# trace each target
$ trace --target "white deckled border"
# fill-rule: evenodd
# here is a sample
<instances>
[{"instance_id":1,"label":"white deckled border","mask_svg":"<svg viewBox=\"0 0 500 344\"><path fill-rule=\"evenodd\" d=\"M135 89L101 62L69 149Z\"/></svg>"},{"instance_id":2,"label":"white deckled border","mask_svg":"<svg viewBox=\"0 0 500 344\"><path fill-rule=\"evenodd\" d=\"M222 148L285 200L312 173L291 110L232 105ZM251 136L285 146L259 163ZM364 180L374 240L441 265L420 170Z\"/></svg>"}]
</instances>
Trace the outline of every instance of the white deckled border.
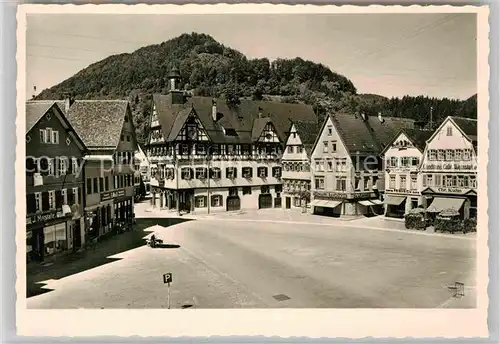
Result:
<instances>
[{"instance_id":1,"label":"white deckled border","mask_svg":"<svg viewBox=\"0 0 500 344\"><path fill-rule=\"evenodd\" d=\"M489 30L488 17L490 9L486 6L349 6L281 5L262 4L216 5L49 5L24 4L18 7L17 54L18 71L17 88L17 105L16 188L16 228L17 296L16 311L18 335L41 336L182 336L208 336L251 335L255 336L360 338L367 337L445 337L488 337L487 315L488 301L487 291L488 281L488 233L487 196L488 130ZM25 296L25 212L25 184L24 169L25 143L24 139L25 117L25 53L25 39L26 15L35 14L75 13L110 14L158 14L275 13L299 14L314 13L478 13L477 45L478 49L478 111L480 140L478 150L478 195L477 272L477 309L340 309L190 310L27 310Z\"/></svg>"}]
</instances>

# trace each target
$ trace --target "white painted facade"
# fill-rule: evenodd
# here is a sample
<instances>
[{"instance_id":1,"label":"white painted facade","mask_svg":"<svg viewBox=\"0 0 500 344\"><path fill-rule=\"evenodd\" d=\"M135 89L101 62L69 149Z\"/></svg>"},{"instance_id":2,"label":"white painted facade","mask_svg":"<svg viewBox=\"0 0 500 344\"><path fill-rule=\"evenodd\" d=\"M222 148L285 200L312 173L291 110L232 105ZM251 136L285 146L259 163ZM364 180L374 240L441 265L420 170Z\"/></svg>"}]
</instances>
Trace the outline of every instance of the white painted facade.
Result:
<instances>
[{"instance_id":1,"label":"white painted facade","mask_svg":"<svg viewBox=\"0 0 500 344\"><path fill-rule=\"evenodd\" d=\"M465 218L471 217L471 208L474 211L476 207L477 191L477 156L472 142L455 123L452 117L448 117L440 126L429 140L425 148L422 165L420 170L422 179L422 191L428 199L426 203L427 207L435 197L444 197L465 199L464 204L461 210L461 215ZM473 212L472 216L476 216Z\"/></svg>"},{"instance_id":2,"label":"white painted facade","mask_svg":"<svg viewBox=\"0 0 500 344\"><path fill-rule=\"evenodd\" d=\"M422 161L422 153L411 141L403 131L391 144L384 154L385 168L385 197L394 196L399 199L403 197L406 199L398 206L385 204L385 210L386 216L401 216L420 205L422 205L421 190L422 192L422 180L419 171L420 165Z\"/></svg>"},{"instance_id":3,"label":"white painted facade","mask_svg":"<svg viewBox=\"0 0 500 344\"><path fill-rule=\"evenodd\" d=\"M305 148L294 124L292 125L285 147L282 158L283 176L283 207L288 208L301 208L307 206L310 202L311 178L310 161ZM303 197L305 193L309 193L309 198Z\"/></svg>"}]
</instances>

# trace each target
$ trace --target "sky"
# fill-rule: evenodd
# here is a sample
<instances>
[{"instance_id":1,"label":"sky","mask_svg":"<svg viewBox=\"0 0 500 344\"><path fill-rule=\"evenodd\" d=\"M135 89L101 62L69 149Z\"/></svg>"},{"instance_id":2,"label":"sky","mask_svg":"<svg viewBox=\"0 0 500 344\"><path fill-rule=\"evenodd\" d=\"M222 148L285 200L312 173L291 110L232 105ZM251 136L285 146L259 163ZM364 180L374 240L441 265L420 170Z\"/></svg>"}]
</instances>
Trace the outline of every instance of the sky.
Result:
<instances>
[{"instance_id":1,"label":"sky","mask_svg":"<svg viewBox=\"0 0 500 344\"><path fill-rule=\"evenodd\" d=\"M442 13L438 14L217 14L194 15L190 14L143 14L139 15L113 14L31 14L27 16L26 59L27 97L37 93L61 82L93 63L115 54L132 52L141 47L166 41L185 33L195 32L208 34L221 43L243 53L249 58L301 58L326 65L332 70L347 77L353 82L359 93L371 93L391 97L425 95L431 97L465 99L477 92L476 14Z\"/></svg>"}]
</instances>

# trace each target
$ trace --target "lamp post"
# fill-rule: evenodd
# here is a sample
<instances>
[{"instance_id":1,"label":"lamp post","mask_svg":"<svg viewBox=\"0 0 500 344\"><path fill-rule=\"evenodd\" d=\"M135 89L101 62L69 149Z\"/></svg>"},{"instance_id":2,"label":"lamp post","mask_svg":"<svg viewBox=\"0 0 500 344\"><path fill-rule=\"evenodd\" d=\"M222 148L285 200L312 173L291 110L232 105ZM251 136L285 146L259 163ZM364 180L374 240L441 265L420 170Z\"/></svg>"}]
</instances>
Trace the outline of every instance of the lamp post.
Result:
<instances>
[{"instance_id":1,"label":"lamp post","mask_svg":"<svg viewBox=\"0 0 500 344\"><path fill-rule=\"evenodd\" d=\"M210 214L211 199L210 190L210 181L211 177L210 173L211 169L211 158L212 160L211 154L211 150L212 146L210 143L207 148L207 161L208 171L207 175L208 179L207 198L207 213Z\"/></svg>"}]
</instances>

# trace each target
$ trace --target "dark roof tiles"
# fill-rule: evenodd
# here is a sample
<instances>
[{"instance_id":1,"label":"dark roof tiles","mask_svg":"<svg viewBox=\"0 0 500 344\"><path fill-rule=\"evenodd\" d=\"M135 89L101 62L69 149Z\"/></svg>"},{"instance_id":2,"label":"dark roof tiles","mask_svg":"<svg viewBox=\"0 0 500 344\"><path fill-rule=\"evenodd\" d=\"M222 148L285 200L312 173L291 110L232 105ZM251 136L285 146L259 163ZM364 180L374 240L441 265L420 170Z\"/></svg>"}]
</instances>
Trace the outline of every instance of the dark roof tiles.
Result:
<instances>
[{"instance_id":1,"label":"dark roof tiles","mask_svg":"<svg viewBox=\"0 0 500 344\"><path fill-rule=\"evenodd\" d=\"M452 117L453 120L468 137L473 141L477 141L477 119L473 119L460 117Z\"/></svg>"},{"instance_id":2,"label":"dark roof tiles","mask_svg":"<svg viewBox=\"0 0 500 344\"><path fill-rule=\"evenodd\" d=\"M228 105L224 99L215 99L218 116L218 120L214 121L212 117L212 104L213 98L193 96L187 97L184 104L172 104L172 94L162 95L155 94L153 98L164 136L169 141L174 140L190 112L193 108L211 140L216 143L251 143L254 120L258 119L260 114L271 119L279 137L284 143L286 133L289 128L289 119L316 121L316 116L311 106L300 104L294 104L260 101L242 99L238 105ZM226 136L223 128L236 130L236 135ZM256 122L260 125L260 121Z\"/></svg>"},{"instance_id":3,"label":"dark roof tiles","mask_svg":"<svg viewBox=\"0 0 500 344\"><path fill-rule=\"evenodd\" d=\"M54 101L27 101L26 104L26 135L30 131L55 103Z\"/></svg>"}]
</instances>

